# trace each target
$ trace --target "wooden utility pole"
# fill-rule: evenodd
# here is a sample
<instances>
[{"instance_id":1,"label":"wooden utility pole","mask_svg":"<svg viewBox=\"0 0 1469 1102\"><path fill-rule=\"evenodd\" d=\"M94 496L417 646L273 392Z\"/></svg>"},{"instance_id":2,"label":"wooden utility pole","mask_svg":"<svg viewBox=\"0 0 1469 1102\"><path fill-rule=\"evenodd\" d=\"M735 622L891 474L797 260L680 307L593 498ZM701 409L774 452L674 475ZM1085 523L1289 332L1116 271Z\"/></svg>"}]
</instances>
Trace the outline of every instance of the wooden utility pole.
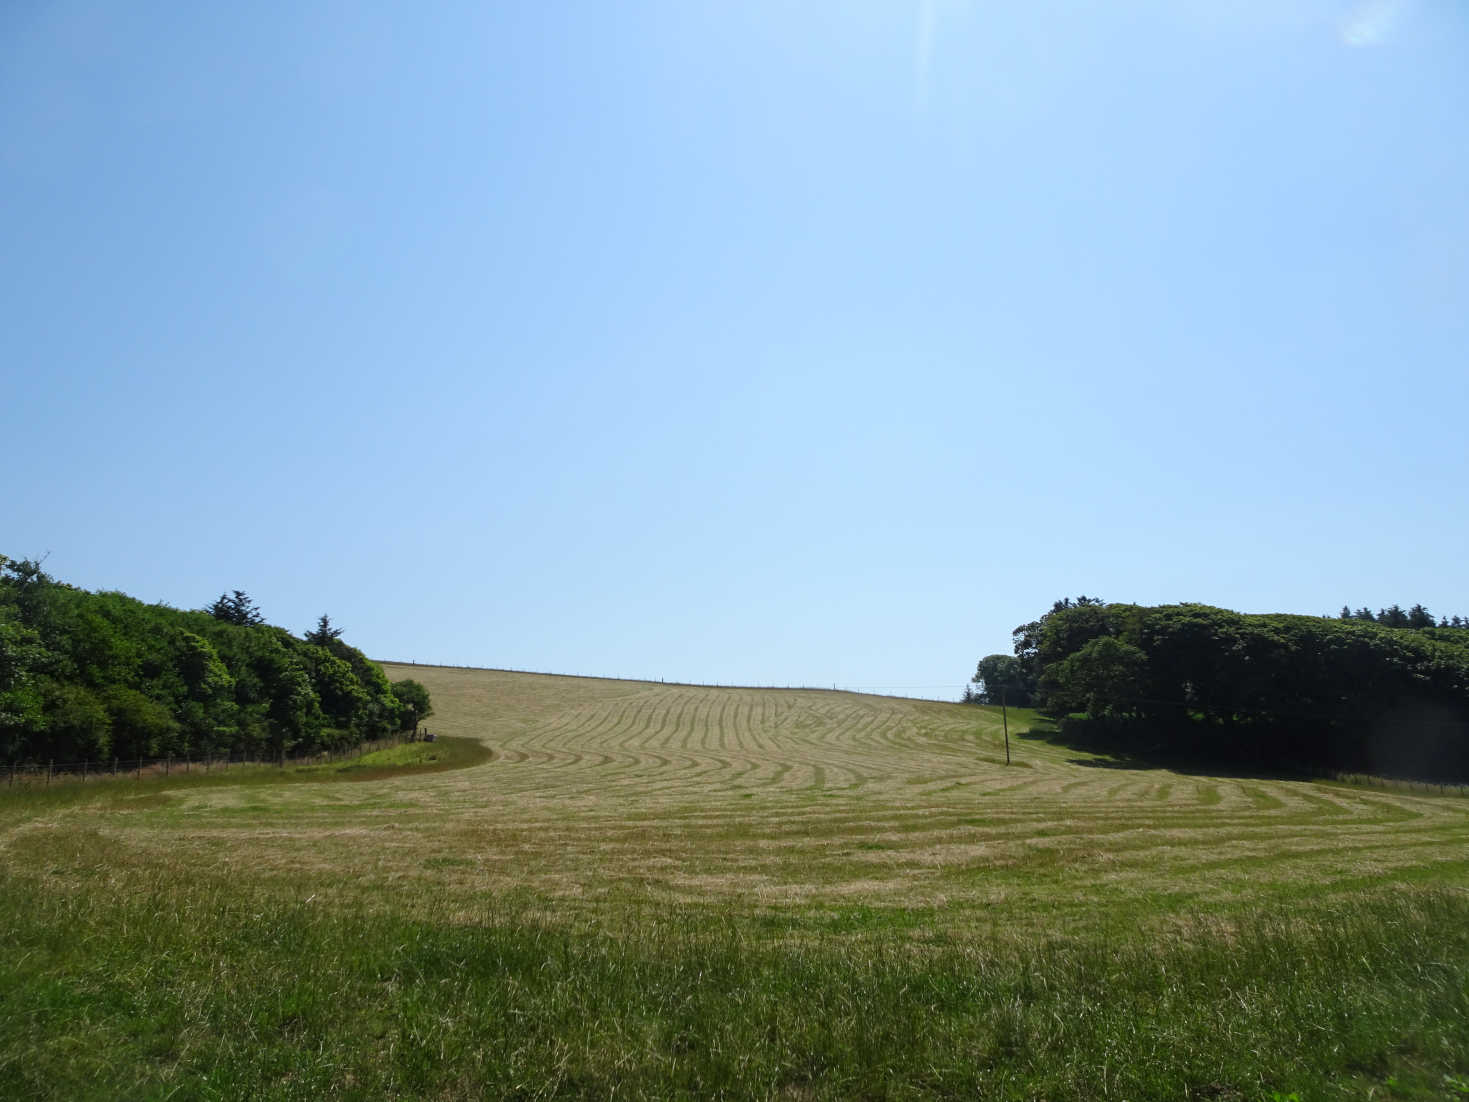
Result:
<instances>
[{"instance_id":1,"label":"wooden utility pole","mask_svg":"<svg viewBox=\"0 0 1469 1102\"><path fill-rule=\"evenodd\" d=\"M1007 697L1007 690L1002 687L1002 722L1004 730L1006 765L1009 766L1011 762L1010 755L1010 748L1008 738Z\"/></svg>"}]
</instances>

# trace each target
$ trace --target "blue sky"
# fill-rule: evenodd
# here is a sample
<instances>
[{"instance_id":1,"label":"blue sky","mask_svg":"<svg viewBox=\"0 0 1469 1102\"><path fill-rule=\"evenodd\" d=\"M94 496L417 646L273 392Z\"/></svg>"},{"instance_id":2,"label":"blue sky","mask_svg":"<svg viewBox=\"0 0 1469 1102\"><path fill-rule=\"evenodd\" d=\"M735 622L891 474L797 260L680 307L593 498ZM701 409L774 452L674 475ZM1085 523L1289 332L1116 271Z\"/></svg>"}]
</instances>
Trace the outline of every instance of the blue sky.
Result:
<instances>
[{"instance_id":1,"label":"blue sky","mask_svg":"<svg viewBox=\"0 0 1469 1102\"><path fill-rule=\"evenodd\" d=\"M954 698L982 654L1008 650L1010 630L1064 594L1305 613L1421 600L1437 613L1468 613L1465 415L1469 400L1469 11L1454 0L1144 0L1128 5L865 2L130 5L57 1L0 8L0 352L7 487L0 510L0 553L40 557L58 578L190 608L242 587L272 620L301 632L324 610L373 657L702 681L890 687Z\"/></svg>"}]
</instances>

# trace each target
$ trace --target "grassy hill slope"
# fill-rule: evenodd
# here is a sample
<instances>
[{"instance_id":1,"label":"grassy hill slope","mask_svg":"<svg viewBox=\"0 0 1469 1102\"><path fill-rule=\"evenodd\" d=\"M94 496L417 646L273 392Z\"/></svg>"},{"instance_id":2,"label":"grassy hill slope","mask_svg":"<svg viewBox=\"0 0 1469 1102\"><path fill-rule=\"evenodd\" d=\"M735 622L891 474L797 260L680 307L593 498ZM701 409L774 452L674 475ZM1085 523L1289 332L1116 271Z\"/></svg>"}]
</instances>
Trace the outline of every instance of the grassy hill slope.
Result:
<instances>
[{"instance_id":1,"label":"grassy hill slope","mask_svg":"<svg viewBox=\"0 0 1469 1102\"><path fill-rule=\"evenodd\" d=\"M1035 720L1031 713L1011 711L1013 765L1006 768L999 710L841 692L694 687L426 667L387 667L393 680L411 673L429 687L436 704L435 730L483 740L496 756L483 770L442 779L433 814L453 811L465 831L489 825L502 844L475 859L476 875L505 888L530 886L596 918L596 900L730 905L810 916L811 910L871 906L943 913L942 928L1054 929L1059 917L1068 931L1142 921L1197 921L1201 913L1239 911L1401 883L1469 884L1469 801L1299 781L1191 776L1160 769L1136 770L1020 734ZM475 845L437 817L435 837L423 843L457 853Z\"/></svg>"},{"instance_id":2,"label":"grassy hill slope","mask_svg":"<svg viewBox=\"0 0 1469 1102\"><path fill-rule=\"evenodd\" d=\"M332 784L111 785L0 799L0 1000L0 1097L195 1097L754 1097L1249 1098L1433 1098L1469 1082L1469 800L1317 783L1129 769L1017 733L1031 717L1011 712L1013 764L1007 768L996 710L826 691L725 689L389 664L389 678L415 677L433 692L435 732L481 742L489 759L468 768Z\"/></svg>"}]
</instances>

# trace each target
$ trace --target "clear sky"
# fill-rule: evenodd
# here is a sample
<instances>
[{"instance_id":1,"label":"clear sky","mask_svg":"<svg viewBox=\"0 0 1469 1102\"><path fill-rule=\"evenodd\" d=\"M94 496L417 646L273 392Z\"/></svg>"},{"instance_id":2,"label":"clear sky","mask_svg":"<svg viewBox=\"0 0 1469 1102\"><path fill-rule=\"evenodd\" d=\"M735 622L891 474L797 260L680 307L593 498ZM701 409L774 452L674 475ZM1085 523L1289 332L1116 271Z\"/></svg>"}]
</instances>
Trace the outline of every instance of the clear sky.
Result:
<instances>
[{"instance_id":1,"label":"clear sky","mask_svg":"<svg viewBox=\"0 0 1469 1102\"><path fill-rule=\"evenodd\" d=\"M701 681L889 687L954 698L982 654L1009 650L1011 629L1065 595L1315 613L1398 602L1469 615L1469 443L1469 9L1458 0L1144 0L1123 4L938 0L183 4L40 1L0 5L0 427L5 449L0 554L39 558L62 580L189 608L244 588L272 621L302 632L325 610L372 657Z\"/></svg>"}]
</instances>

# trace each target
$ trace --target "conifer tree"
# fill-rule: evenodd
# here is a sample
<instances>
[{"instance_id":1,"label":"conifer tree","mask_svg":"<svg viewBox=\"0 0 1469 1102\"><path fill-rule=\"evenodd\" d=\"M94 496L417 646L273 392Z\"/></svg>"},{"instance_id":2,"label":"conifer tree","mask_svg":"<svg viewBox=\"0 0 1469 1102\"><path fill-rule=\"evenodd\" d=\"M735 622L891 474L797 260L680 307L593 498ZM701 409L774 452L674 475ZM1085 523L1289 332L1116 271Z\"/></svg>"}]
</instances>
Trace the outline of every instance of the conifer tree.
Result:
<instances>
[{"instance_id":1,"label":"conifer tree","mask_svg":"<svg viewBox=\"0 0 1469 1102\"><path fill-rule=\"evenodd\" d=\"M233 590L231 595L223 594L206 609L214 618L230 623L243 626L264 624L264 617L251 599L242 590Z\"/></svg>"},{"instance_id":2,"label":"conifer tree","mask_svg":"<svg viewBox=\"0 0 1469 1102\"><path fill-rule=\"evenodd\" d=\"M316 628L305 633L304 637L307 642L320 646L326 646L343 634L342 629L332 627L328 615L324 613L319 618Z\"/></svg>"},{"instance_id":3,"label":"conifer tree","mask_svg":"<svg viewBox=\"0 0 1469 1102\"><path fill-rule=\"evenodd\" d=\"M1379 610L1377 621L1390 627L1400 628L1408 626L1409 620L1408 615L1399 605L1395 604L1386 609Z\"/></svg>"}]
</instances>

